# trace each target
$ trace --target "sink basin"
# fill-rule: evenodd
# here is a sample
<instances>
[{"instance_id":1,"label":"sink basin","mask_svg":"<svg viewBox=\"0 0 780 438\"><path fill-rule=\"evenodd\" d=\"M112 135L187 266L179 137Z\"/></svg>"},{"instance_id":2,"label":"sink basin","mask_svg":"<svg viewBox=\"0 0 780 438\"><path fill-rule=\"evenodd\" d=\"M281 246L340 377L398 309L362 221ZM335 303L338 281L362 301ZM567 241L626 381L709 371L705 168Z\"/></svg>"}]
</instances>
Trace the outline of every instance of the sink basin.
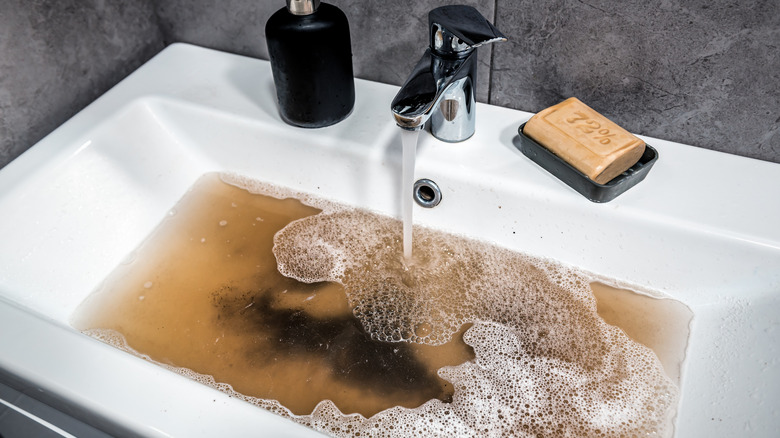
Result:
<instances>
[{"instance_id":1,"label":"sink basin","mask_svg":"<svg viewBox=\"0 0 780 438\"><path fill-rule=\"evenodd\" d=\"M400 136L388 109L397 87L358 80L355 110L343 123L312 131L284 125L276 111L270 67L267 62L175 43L2 170L0 173L0 379L107 432L125 435L211 437L230 431L232 436L319 436L318 433L96 341L76 331L68 324L75 309L140 243L200 176L209 172L230 171L317 196L399 217ZM685 303L695 315L682 377L681 396L675 428L677 436L773 436L780 427L777 407L780 402L780 329L780 206L774 193L780 186L780 165L644 137L661 156L644 181L607 204L593 204L527 159L515 146L517 128L532 115L527 113L478 103L476 135L463 143L447 144L422 133L415 176L433 179L443 191L443 202L436 208L415 210L415 223L493 242L507 248L558 260L651 293L660 293Z\"/></svg>"}]
</instances>

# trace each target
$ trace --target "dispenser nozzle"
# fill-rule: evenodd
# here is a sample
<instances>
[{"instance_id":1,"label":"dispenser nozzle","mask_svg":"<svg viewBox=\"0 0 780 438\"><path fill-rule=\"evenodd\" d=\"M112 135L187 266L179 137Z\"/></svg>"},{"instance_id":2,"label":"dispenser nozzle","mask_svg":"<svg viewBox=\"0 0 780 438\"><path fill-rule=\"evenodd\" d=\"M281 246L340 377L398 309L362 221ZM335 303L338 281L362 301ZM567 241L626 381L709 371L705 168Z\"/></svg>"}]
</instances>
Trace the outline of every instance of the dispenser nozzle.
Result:
<instances>
[{"instance_id":1,"label":"dispenser nozzle","mask_svg":"<svg viewBox=\"0 0 780 438\"><path fill-rule=\"evenodd\" d=\"M309 15L314 13L318 8L320 4L320 0L286 0L287 6L289 12L295 15Z\"/></svg>"}]
</instances>

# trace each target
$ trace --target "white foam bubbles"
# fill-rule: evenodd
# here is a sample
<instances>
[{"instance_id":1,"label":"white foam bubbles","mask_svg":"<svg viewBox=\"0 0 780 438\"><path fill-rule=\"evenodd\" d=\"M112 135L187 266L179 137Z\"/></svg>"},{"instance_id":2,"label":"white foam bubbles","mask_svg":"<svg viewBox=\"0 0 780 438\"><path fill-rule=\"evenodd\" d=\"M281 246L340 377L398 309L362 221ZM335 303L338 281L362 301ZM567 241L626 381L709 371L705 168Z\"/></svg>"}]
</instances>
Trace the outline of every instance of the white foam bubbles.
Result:
<instances>
[{"instance_id":1,"label":"white foam bubbles","mask_svg":"<svg viewBox=\"0 0 780 438\"><path fill-rule=\"evenodd\" d=\"M662 436L671 432L669 425L679 393L651 351L636 343L598 317L588 275L547 260L542 260L483 243L416 227L414 261L409 267L402 259L401 222L355 210L236 175L224 174L222 180L250 191L280 198L295 197L324 212L293 222L275 235L274 250L280 272L304 282L334 281L343 284L356 316L375 340L444 344L466 322L474 325L464 334L464 341L475 349L475 360L438 371L456 388L452 403L432 400L415 409L393 407L367 419L359 415L343 415L332 402L322 401L311 415L297 416L273 400L256 399L236 393L232 387L189 370L162 365L174 371L333 436L447 436ZM111 343L125 344L113 335L100 334Z\"/></svg>"},{"instance_id":2,"label":"white foam bubbles","mask_svg":"<svg viewBox=\"0 0 780 438\"><path fill-rule=\"evenodd\" d=\"M463 338L476 351L475 361L441 370L440 375L456 387L453 403L431 402L414 410L394 408L367 419L335 415L332 408L322 408L306 422L320 430L339 436L351 435L335 431L360 431L374 436L452 436L455 429L458 436L559 435L590 436L628 436L665 433L677 399L677 388L665 374L654 354L599 318L587 275L553 262L519 254L488 244L424 229L415 229L415 257L413 266L403 265L399 223L391 219L355 210L332 209L332 213L311 216L295 222L276 234L274 252L281 273L306 282L335 281L344 285L354 312L370 335L377 340L445 344L464 323L476 323ZM378 435L372 427L382 424Z\"/></svg>"}]
</instances>

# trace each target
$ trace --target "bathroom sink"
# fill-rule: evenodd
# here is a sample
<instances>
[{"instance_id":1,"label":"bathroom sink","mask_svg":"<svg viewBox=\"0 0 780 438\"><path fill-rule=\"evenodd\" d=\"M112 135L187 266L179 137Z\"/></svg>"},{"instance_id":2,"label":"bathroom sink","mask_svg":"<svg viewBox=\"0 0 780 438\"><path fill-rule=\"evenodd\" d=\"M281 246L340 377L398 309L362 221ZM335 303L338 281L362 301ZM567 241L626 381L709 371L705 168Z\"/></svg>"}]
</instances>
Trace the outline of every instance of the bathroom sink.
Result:
<instances>
[{"instance_id":1,"label":"bathroom sink","mask_svg":"<svg viewBox=\"0 0 780 438\"><path fill-rule=\"evenodd\" d=\"M270 67L267 62L175 43L0 171L0 380L112 434L152 436L259 436L318 436L318 433L85 336L69 326L74 310L138 245L203 173L228 171L339 202L399 217L400 135L388 107L398 87L358 80L355 110L345 121L327 128L309 130L285 126L276 111ZM415 175L436 181L444 198L435 209L415 209L415 223L493 242L507 248L553 259L653 294L661 294L685 303L695 314L682 376L681 397L675 428L677 436L773 436L780 427L780 327L780 206L775 193L780 186L780 165L645 137L661 157L645 180L607 204L593 204L527 159L515 146L517 128L531 116L527 113L478 103L476 135L464 142L449 145L422 133Z\"/></svg>"}]
</instances>

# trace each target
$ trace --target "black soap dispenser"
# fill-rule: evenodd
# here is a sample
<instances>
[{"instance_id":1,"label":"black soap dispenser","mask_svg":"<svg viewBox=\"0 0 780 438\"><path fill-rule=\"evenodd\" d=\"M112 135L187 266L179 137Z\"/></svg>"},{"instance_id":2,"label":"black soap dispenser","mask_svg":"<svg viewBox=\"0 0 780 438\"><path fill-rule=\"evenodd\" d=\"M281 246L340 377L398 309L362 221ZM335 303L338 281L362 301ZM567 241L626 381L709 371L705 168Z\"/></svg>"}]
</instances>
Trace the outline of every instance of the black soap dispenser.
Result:
<instances>
[{"instance_id":1,"label":"black soap dispenser","mask_svg":"<svg viewBox=\"0 0 780 438\"><path fill-rule=\"evenodd\" d=\"M281 116L284 121L292 125L309 128L325 127L336 123L347 117L353 109L355 97L349 24L346 16L338 7L315 0L287 0L287 7L279 10L270 17L265 28L267 43Z\"/></svg>"}]
</instances>

